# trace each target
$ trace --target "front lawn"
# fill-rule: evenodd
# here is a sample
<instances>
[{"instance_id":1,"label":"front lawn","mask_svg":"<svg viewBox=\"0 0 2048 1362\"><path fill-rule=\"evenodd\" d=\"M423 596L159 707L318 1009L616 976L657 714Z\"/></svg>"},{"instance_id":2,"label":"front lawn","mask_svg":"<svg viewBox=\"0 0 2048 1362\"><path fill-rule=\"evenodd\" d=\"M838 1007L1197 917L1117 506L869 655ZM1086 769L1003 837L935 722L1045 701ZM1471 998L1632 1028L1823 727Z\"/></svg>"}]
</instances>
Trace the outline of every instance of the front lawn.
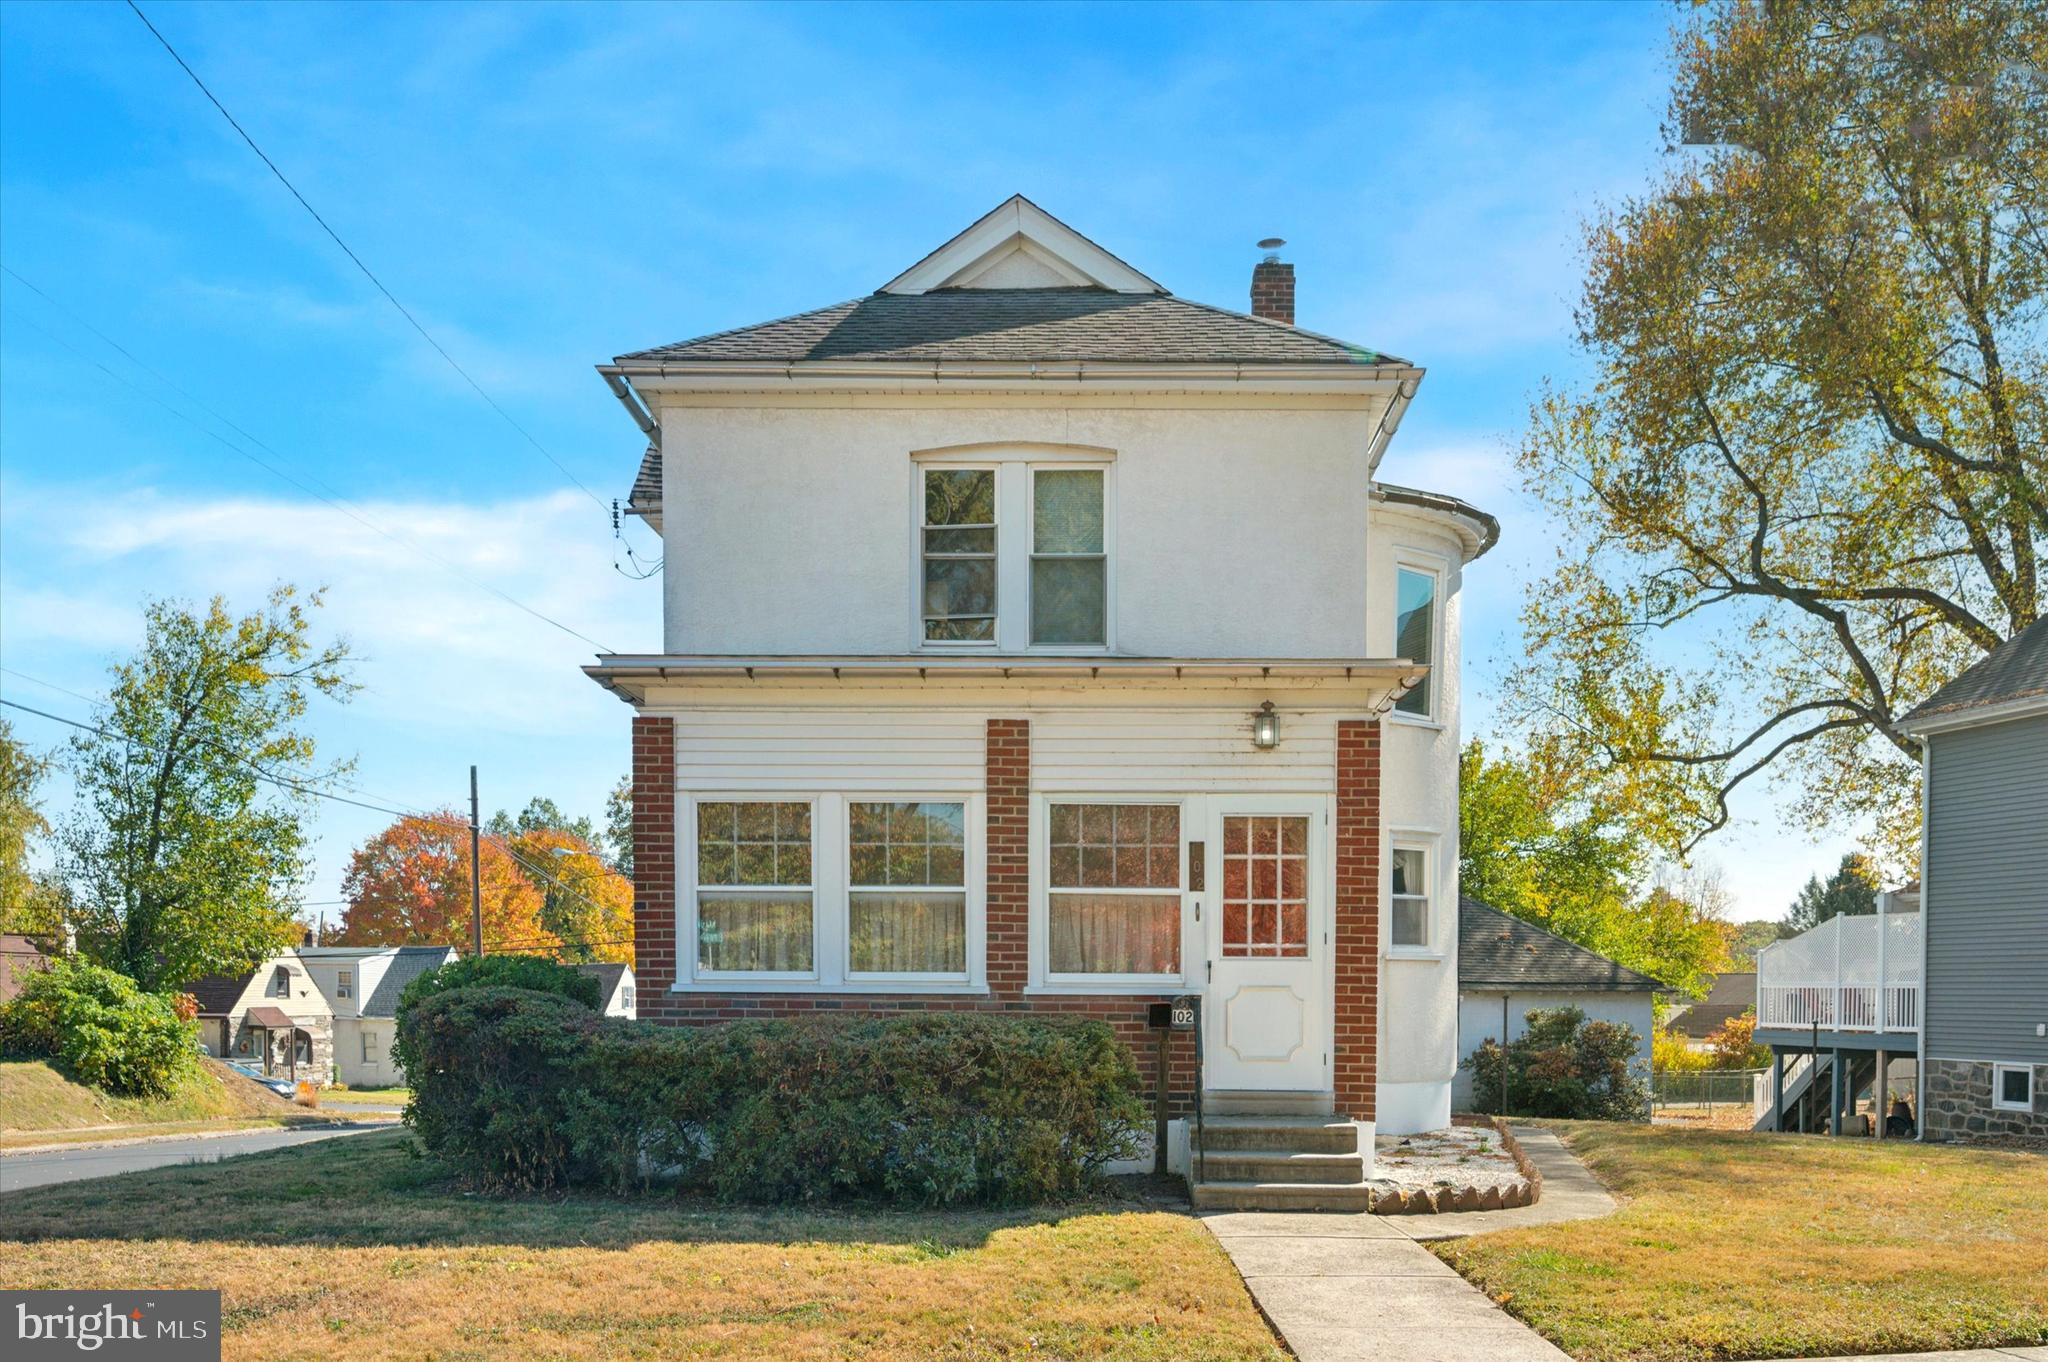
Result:
<instances>
[{"instance_id":1,"label":"front lawn","mask_svg":"<svg viewBox=\"0 0 2048 1362\"><path fill-rule=\"evenodd\" d=\"M403 1087L381 1088L332 1088L320 1090L318 1097L321 1105L367 1103L381 1105L403 1105L410 1101L410 1089Z\"/></svg>"},{"instance_id":2,"label":"front lawn","mask_svg":"<svg viewBox=\"0 0 2048 1362\"><path fill-rule=\"evenodd\" d=\"M1570 1146L1626 1204L1612 1217L1480 1236L1437 1246L1442 1257L1580 1362L1665 1361L1880 1353L2048 1343L2048 1159L2038 1155L1820 1137L1770 1136L1644 1126L1583 1124L1558 1127Z\"/></svg>"},{"instance_id":3,"label":"front lawn","mask_svg":"<svg viewBox=\"0 0 2048 1362\"><path fill-rule=\"evenodd\" d=\"M1168 1360L1284 1358L1226 1256L1203 1227L1185 1215L1106 1203L1013 1212L762 1211L656 1198L627 1202L593 1197L496 1199L461 1194L394 1131L229 1161L35 1189L0 1198L0 1287L222 1287L227 1359L321 1354L359 1358L1003 1358L1027 1356Z\"/></svg>"}]
</instances>

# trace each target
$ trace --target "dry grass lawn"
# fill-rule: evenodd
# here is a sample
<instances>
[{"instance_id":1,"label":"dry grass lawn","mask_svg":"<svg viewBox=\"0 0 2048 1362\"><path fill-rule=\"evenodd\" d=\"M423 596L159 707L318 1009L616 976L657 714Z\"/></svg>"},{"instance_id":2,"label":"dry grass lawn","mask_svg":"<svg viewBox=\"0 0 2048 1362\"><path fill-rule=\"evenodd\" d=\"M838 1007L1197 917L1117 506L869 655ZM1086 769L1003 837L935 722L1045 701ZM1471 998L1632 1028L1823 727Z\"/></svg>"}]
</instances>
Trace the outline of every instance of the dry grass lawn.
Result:
<instances>
[{"instance_id":1,"label":"dry grass lawn","mask_svg":"<svg viewBox=\"0 0 2048 1362\"><path fill-rule=\"evenodd\" d=\"M160 1099L118 1097L75 1081L46 1061L0 1060L0 1150L52 1144L94 1142L134 1137L204 1133L308 1124L324 1124L365 1115L345 1108L322 1115L307 1110L216 1061L207 1058L170 1096Z\"/></svg>"},{"instance_id":2,"label":"dry grass lawn","mask_svg":"<svg viewBox=\"0 0 2048 1362\"><path fill-rule=\"evenodd\" d=\"M1284 1358L1227 1258L1197 1221L1182 1215L1108 1203L1022 1212L737 1211L690 1200L494 1199L460 1194L395 1131L234 1160L20 1192L0 1198L0 1286L218 1287L224 1290L226 1359L319 1355L362 1359L643 1358L884 1359L1110 1358L1157 1362Z\"/></svg>"},{"instance_id":3,"label":"dry grass lawn","mask_svg":"<svg viewBox=\"0 0 2048 1362\"><path fill-rule=\"evenodd\" d=\"M1570 1146L1626 1204L1614 1217L1481 1236L1438 1247L1447 1261L1580 1362L1654 1362L1898 1352L2048 1343L2048 1157L1889 1142L1590 1124L1559 1127Z\"/></svg>"}]
</instances>

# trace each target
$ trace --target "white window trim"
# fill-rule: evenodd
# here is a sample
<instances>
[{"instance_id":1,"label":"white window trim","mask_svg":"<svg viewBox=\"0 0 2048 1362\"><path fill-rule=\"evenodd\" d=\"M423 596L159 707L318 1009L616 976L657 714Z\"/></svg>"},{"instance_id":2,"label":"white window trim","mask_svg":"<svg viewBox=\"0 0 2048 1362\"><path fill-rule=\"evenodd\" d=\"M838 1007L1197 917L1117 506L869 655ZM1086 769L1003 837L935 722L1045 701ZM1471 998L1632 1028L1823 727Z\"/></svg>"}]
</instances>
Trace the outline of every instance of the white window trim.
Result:
<instances>
[{"instance_id":1,"label":"white window trim","mask_svg":"<svg viewBox=\"0 0 2048 1362\"><path fill-rule=\"evenodd\" d=\"M1115 793L1086 791L1033 793L1029 810L1029 907L1028 994L1057 995L1177 994L1188 991L1191 963L1200 949L1189 907L1187 848L1189 840L1189 801L1183 797L1154 793ZM1179 810L1178 886L1172 893L1179 903L1181 931L1180 972L1171 974L1056 974L1049 971L1050 871L1050 806L1065 803L1171 806ZM1137 892L1166 897L1166 891L1154 890Z\"/></svg>"},{"instance_id":2,"label":"white window trim","mask_svg":"<svg viewBox=\"0 0 2048 1362\"><path fill-rule=\"evenodd\" d=\"M337 980L336 987L338 999L351 999L353 995L353 971L346 969L337 970Z\"/></svg>"},{"instance_id":3,"label":"white window trim","mask_svg":"<svg viewBox=\"0 0 2048 1362\"><path fill-rule=\"evenodd\" d=\"M1995 1110L2025 1112L2032 1113L2035 1095L2034 1089L2035 1077L2033 1066L2025 1064L2005 1063L1995 1063L1993 1067L1992 1092L1992 1105ZM2004 1077L2009 1072L2019 1072L2025 1074L2027 1081L2027 1096L2023 1103L2009 1103L2002 1098Z\"/></svg>"},{"instance_id":4,"label":"white window trim","mask_svg":"<svg viewBox=\"0 0 2048 1362\"><path fill-rule=\"evenodd\" d=\"M913 652L956 653L964 651L1052 655L1113 654L1117 635L1117 579L1115 451L1091 447L1019 443L913 452L909 460L910 552L909 635ZM1105 586L1104 641L1099 645L1057 644L1035 645L1030 642L1030 567L1033 543L1034 471L1063 468L1097 468L1103 473ZM924 639L923 586L924 472L938 469L993 470L996 475L996 616L994 641Z\"/></svg>"},{"instance_id":5,"label":"white window trim","mask_svg":"<svg viewBox=\"0 0 2048 1362\"><path fill-rule=\"evenodd\" d=\"M1427 829L1398 827L1389 829L1381 888L1385 905L1383 959L1398 960L1443 961L1447 957L1438 922L1443 897L1441 880L1440 833ZM1393 853L1397 850L1419 850L1424 857L1425 911L1425 940L1423 944L1395 944L1393 938L1394 924L1392 883Z\"/></svg>"},{"instance_id":6,"label":"white window trim","mask_svg":"<svg viewBox=\"0 0 2048 1362\"><path fill-rule=\"evenodd\" d=\"M1450 560L1425 551L1404 546L1395 550L1390 616L1389 656L1399 655L1399 573L1404 570L1431 577L1432 583L1430 657L1419 660L1428 666L1429 706L1425 713L1414 713L1401 710L1397 704L1389 708L1386 715L1396 723L1437 730L1443 729L1442 706L1444 687L1444 645L1445 587L1449 574Z\"/></svg>"},{"instance_id":7,"label":"white window trim","mask_svg":"<svg viewBox=\"0 0 2048 1362\"><path fill-rule=\"evenodd\" d=\"M957 791L904 792L693 791L677 795L676 974L670 993L877 993L986 994L986 797ZM849 975L849 802L964 802L967 822L968 968L967 976ZM813 969L808 972L760 972L709 971L699 968L697 945L697 805L724 802L803 802L811 807ZM836 830L836 837L821 836L821 829Z\"/></svg>"}]
</instances>

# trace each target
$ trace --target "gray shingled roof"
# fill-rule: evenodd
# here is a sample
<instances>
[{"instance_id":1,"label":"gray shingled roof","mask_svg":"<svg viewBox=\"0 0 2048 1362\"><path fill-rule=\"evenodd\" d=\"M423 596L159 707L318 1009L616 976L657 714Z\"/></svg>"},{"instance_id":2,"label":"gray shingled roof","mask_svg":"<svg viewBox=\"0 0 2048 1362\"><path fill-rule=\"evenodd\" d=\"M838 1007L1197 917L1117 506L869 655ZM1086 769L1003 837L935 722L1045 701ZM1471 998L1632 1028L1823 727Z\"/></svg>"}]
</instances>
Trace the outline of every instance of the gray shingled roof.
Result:
<instances>
[{"instance_id":1,"label":"gray shingled roof","mask_svg":"<svg viewBox=\"0 0 2048 1362\"><path fill-rule=\"evenodd\" d=\"M1667 1021L1666 1028L1671 1034L1702 1040L1731 1019L1755 1010L1757 1003L1757 977L1755 971L1735 971L1716 976L1706 997L1675 1011Z\"/></svg>"},{"instance_id":2,"label":"gray shingled roof","mask_svg":"<svg viewBox=\"0 0 2048 1362\"><path fill-rule=\"evenodd\" d=\"M196 999L200 1015L214 1016L226 1015L241 996L254 976L254 969L237 975L211 975L193 981L186 989Z\"/></svg>"},{"instance_id":3,"label":"gray shingled roof","mask_svg":"<svg viewBox=\"0 0 2048 1362\"><path fill-rule=\"evenodd\" d=\"M400 948L372 993L363 1003L360 1015L367 1017L393 1017L405 986L414 979L440 966L453 956L452 949L444 946L409 946Z\"/></svg>"},{"instance_id":4,"label":"gray shingled roof","mask_svg":"<svg viewBox=\"0 0 2048 1362\"><path fill-rule=\"evenodd\" d=\"M2048 616L2034 622L1938 690L1900 722L1909 728L1915 720L1943 716L1981 707L2048 694Z\"/></svg>"},{"instance_id":5,"label":"gray shingled roof","mask_svg":"<svg viewBox=\"0 0 2048 1362\"><path fill-rule=\"evenodd\" d=\"M1525 921L1469 898L1461 898L1458 971L1460 988L1507 988L1516 990L1595 991L1636 992L1663 989L1662 983Z\"/></svg>"},{"instance_id":6,"label":"gray shingled roof","mask_svg":"<svg viewBox=\"0 0 2048 1362\"><path fill-rule=\"evenodd\" d=\"M628 499L629 508L638 513L659 515L662 508L663 463L661 449L650 443L645 451Z\"/></svg>"},{"instance_id":7,"label":"gray shingled roof","mask_svg":"<svg viewBox=\"0 0 2048 1362\"><path fill-rule=\"evenodd\" d=\"M623 977L626 967L623 963L611 962L592 962L576 965L577 971L598 979L600 990L599 999L600 1007L609 1002Z\"/></svg>"},{"instance_id":8,"label":"gray shingled roof","mask_svg":"<svg viewBox=\"0 0 2048 1362\"><path fill-rule=\"evenodd\" d=\"M790 317L623 355L617 363L720 361L945 360L1376 365L1406 363L1391 356L1279 323L1163 295L1123 293L1092 287L1032 289L946 289L917 294L878 293Z\"/></svg>"}]
</instances>

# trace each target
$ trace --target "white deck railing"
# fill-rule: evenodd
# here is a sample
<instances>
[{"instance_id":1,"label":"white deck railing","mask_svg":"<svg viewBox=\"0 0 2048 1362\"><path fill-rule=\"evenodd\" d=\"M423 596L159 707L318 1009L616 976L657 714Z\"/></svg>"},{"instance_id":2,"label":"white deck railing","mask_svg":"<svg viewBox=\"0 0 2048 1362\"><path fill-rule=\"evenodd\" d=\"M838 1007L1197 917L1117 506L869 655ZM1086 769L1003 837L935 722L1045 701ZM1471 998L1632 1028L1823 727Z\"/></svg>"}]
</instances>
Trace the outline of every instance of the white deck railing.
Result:
<instances>
[{"instance_id":1,"label":"white deck railing","mask_svg":"<svg viewBox=\"0 0 2048 1362\"><path fill-rule=\"evenodd\" d=\"M1875 915L1838 916L1798 936L1765 947L1757 956L1758 1024L1761 1029L1819 1029L1836 1031L1917 1033L1919 1029L1924 937L1920 913L1881 912Z\"/></svg>"}]
</instances>

